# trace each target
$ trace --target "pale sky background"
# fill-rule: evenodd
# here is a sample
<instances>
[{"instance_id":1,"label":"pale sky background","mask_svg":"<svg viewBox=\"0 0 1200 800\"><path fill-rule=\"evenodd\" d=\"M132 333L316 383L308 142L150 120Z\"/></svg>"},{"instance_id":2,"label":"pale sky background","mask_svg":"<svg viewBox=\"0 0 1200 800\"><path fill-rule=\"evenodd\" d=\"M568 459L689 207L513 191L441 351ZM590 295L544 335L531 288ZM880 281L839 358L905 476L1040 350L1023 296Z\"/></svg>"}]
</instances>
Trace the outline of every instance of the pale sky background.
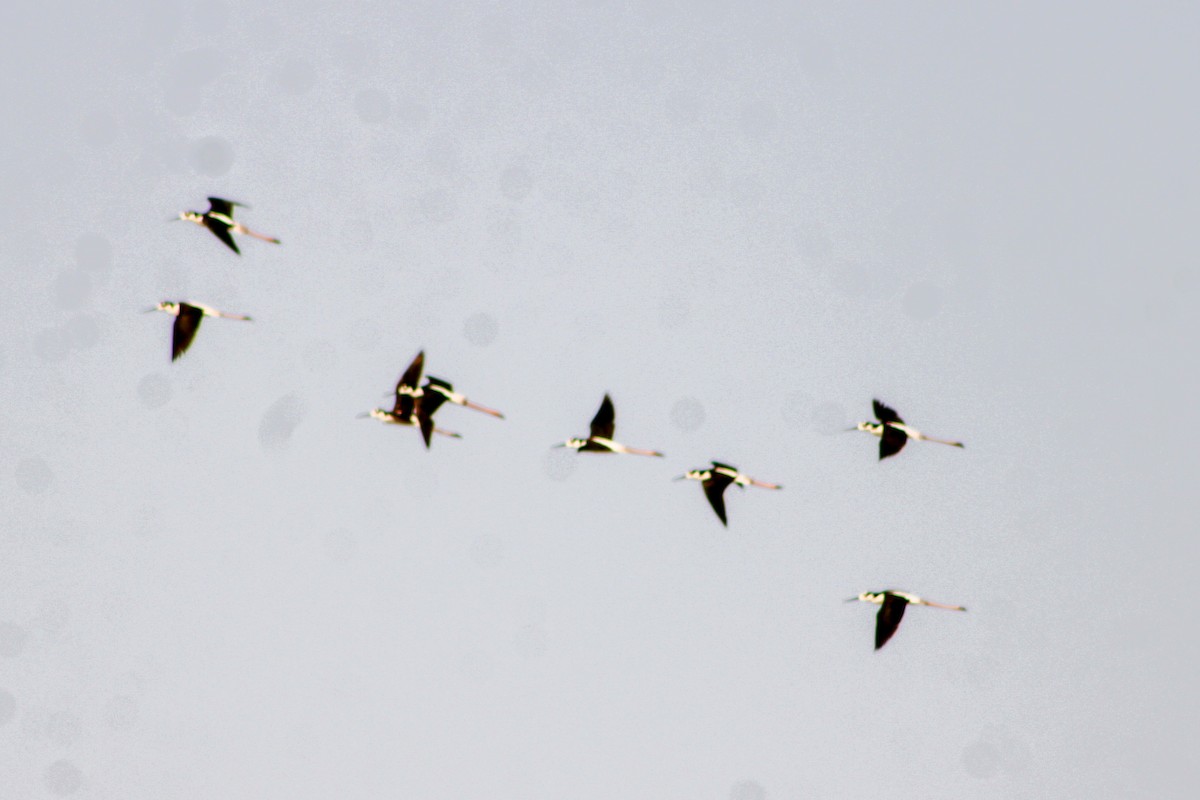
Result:
<instances>
[{"instance_id":1,"label":"pale sky background","mask_svg":"<svg viewBox=\"0 0 1200 800\"><path fill-rule=\"evenodd\" d=\"M0 784L8 798L408 798L496 799L1194 798L1200 790L1195 640L1197 319L1200 13L1194 4L600 4L507 3L177 4L120 1L65 10L23 1L0 10L3 128L0 498ZM425 450L415 432L363 419L421 347L430 372L509 416L505 422L449 406L438 422L465 435ZM881 465L873 437L836 431L868 416L875 395L927 433L965 440L965 451L917 442ZM240 259L199 227L165 221L211 194L249 203L238 218L284 244L244 240ZM721 528L696 485L669 480L716 457L786 489L728 493L730 529ZM841 602L859 591L893 587L969 608L968 614L911 608L894 640L873 653L874 607ZM667 452L663 460L552 452L550 444L584 432L606 390L616 401L618 440ZM169 317L138 313L162 299L190 299L255 317L253 324L209 319L182 360L169 363Z\"/></svg>"}]
</instances>

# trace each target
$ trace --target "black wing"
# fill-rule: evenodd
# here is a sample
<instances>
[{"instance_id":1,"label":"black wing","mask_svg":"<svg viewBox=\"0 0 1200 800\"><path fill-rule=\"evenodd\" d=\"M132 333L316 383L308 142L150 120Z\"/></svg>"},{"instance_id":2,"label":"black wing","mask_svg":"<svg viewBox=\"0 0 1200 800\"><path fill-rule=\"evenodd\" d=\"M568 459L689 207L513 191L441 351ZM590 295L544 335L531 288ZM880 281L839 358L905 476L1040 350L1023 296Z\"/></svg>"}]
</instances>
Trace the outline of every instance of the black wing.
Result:
<instances>
[{"instance_id":1,"label":"black wing","mask_svg":"<svg viewBox=\"0 0 1200 800\"><path fill-rule=\"evenodd\" d=\"M908 601L903 598L889 593L885 593L884 599L877 615L875 637L875 650L880 649L895 633L904 615Z\"/></svg>"},{"instance_id":2,"label":"black wing","mask_svg":"<svg viewBox=\"0 0 1200 800\"><path fill-rule=\"evenodd\" d=\"M240 206L245 207L244 204L237 202L215 197L207 197L210 207L207 213L216 213L221 214L232 219L234 207Z\"/></svg>"},{"instance_id":3,"label":"black wing","mask_svg":"<svg viewBox=\"0 0 1200 800\"><path fill-rule=\"evenodd\" d=\"M433 415L446 400L446 396L440 391L424 391L416 400L416 417L428 450L434 431ZM436 379L430 378L430 385L445 384Z\"/></svg>"},{"instance_id":4,"label":"black wing","mask_svg":"<svg viewBox=\"0 0 1200 800\"><path fill-rule=\"evenodd\" d=\"M203 311L199 308L183 303L179 303L179 312L174 322L172 338L172 361L178 359L188 348L192 342L203 318Z\"/></svg>"},{"instance_id":5,"label":"black wing","mask_svg":"<svg viewBox=\"0 0 1200 800\"><path fill-rule=\"evenodd\" d=\"M397 382L396 389L396 393L399 394L403 387L413 390L417 389L419 385L423 368L423 361L424 355L423 350L418 353Z\"/></svg>"},{"instance_id":6,"label":"black wing","mask_svg":"<svg viewBox=\"0 0 1200 800\"><path fill-rule=\"evenodd\" d=\"M427 450L431 445L432 436L434 431L434 424L431 415L423 414L418 414L418 422Z\"/></svg>"},{"instance_id":7,"label":"black wing","mask_svg":"<svg viewBox=\"0 0 1200 800\"><path fill-rule=\"evenodd\" d=\"M615 428L615 412L613 404L608 394L606 394L597 413L591 422L590 429L590 436L608 439L613 439Z\"/></svg>"},{"instance_id":8,"label":"black wing","mask_svg":"<svg viewBox=\"0 0 1200 800\"><path fill-rule=\"evenodd\" d=\"M400 414L406 419L412 416L416 408L416 400L420 393L418 389L422 372L424 355L422 350L416 356L398 380L395 389L395 396L394 413Z\"/></svg>"},{"instance_id":9,"label":"black wing","mask_svg":"<svg viewBox=\"0 0 1200 800\"><path fill-rule=\"evenodd\" d=\"M452 386L448 383L437 378L429 377L418 401L418 414L430 417L447 401L448 393L452 392Z\"/></svg>"},{"instance_id":10,"label":"black wing","mask_svg":"<svg viewBox=\"0 0 1200 800\"><path fill-rule=\"evenodd\" d=\"M739 472L737 468L730 465L726 464L720 462L712 461L713 469L726 469L736 473Z\"/></svg>"},{"instance_id":11,"label":"black wing","mask_svg":"<svg viewBox=\"0 0 1200 800\"><path fill-rule=\"evenodd\" d=\"M873 409L877 419L881 422L889 422L904 423L895 411L877 399L873 399Z\"/></svg>"},{"instance_id":12,"label":"black wing","mask_svg":"<svg viewBox=\"0 0 1200 800\"><path fill-rule=\"evenodd\" d=\"M707 499L723 525L727 526L727 518L723 494L725 490L732 481L731 477L714 472L708 480L703 481L703 488Z\"/></svg>"},{"instance_id":13,"label":"black wing","mask_svg":"<svg viewBox=\"0 0 1200 800\"><path fill-rule=\"evenodd\" d=\"M237 254L240 255L240 251L230 232L230 227L223 222L206 215L204 218L204 225L219 239Z\"/></svg>"},{"instance_id":14,"label":"black wing","mask_svg":"<svg viewBox=\"0 0 1200 800\"><path fill-rule=\"evenodd\" d=\"M903 448L906 443L908 438L905 432L884 423L881 435L879 455L880 460L896 454Z\"/></svg>"}]
</instances>

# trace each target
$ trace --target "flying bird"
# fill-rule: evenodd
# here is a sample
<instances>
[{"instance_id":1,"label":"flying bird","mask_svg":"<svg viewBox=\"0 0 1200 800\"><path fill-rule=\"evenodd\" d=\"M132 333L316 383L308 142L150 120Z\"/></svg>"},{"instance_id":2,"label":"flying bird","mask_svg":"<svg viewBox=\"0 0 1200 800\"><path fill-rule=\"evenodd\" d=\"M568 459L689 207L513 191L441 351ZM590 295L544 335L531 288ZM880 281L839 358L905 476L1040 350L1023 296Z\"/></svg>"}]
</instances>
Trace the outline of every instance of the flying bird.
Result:
<instances>
[{"instance_id":1,"label":"flying bird","mask_svg":"<svg viewBox=\"0 0 1200 800\"><path fill-rule=\"evenodd\" d=\"M180 212L178 219L192 222L205 227L237 254L241 255L238 246L231 234L247 235L270 243L281 244L279 239L258 233L233 220L234 206L248 207L244 204L215 197L208 197L210 207L206 212L190 211Z\"/></svg>"},{"instance_id":2,"label":"flying bird","mask_svg":"<svg viewBox=\"0 0 1200 800\"><path fill-rule=\"evenodd\" d=\"M729 485L735 484L742 489L751 485L769 489L782 489L781 485L758 481L740 472L736 468L713 460L711 468L698 469L689 471L674 480L695 480L701 482L704 493L717 516L723 524L727 526L727 519L724 498L724 492Z\"/></svg>"},{"instance_id":3,"label":"flying bird","mask_svg":"<svg viewBox=\"0 0 1200 800\"><path fill-rule=\"evenodd\" d=\"M605 394L600 407L590 425L590 435L586 438L572 438L553 446L570 448L580 452L612 452L650 456L663 457L663 453L656 451L629 447L613 440L615 425L615 410L609 395Z\"/></svg>"},{"instance_id":4,"label":"flying bird","mask_svg":"<svg viewBox=\"0 0 1200 800\"><path fill-rule=\"evenodd\" d=\"M873 409L878 421L866 421L858 423L855 427L846 429L852 431L857 430L867 432L880 438L879 456L880 460L896 454L903 448L908 439L936 442L964 449L964 443L931 437L905 424L895 411L877 399L873 399Z\"/></svg>"},{"instance_id":5,"label":"flying bird","mask_svg":"<svg viewBox=\"0 0 1200 800\"><path fill-rule=\"evenodd\" d=\"M433 433L455 438L461 438L460 434L437 428L432 421L433 414L445 401L445 395L437 391L427 392L420 388L420 384L423 367L424 353L420 351L398 380L394 390L394 401L392 410L377 408L358 416L377 419L388 424L415 426L420 430L427 449L430 447Z\"/></svg>"},{"instance_id":6,"label":"flying bird","mask_svg":"<svg viewBox=\"0 0 1200 800\"><path fill-rule=\"evenodd\" d=\"M231 314L200 304L187 301L160 301L155 308L146 309L146 313L162 311L175 316L172 334L172 361L178 359L189 347L195 337L203 317L208 316L251 321L251 316Z\"/></svg>"},{"instance_id":7,"label":"flying bird","mask_svg":"<svg viewBox=\"0 0 1200 800\"><path fill-rule=\"evenodd\" d=\"M872 591L864 592L853 598L848 598L846 602L861 601L881 605L876 617L875 642L875 650L880 649L895 633L908 605L921 605L966 612L966 607L947 605L928 601L909 593L893 590Z\"/></svg>"}]
</instances>

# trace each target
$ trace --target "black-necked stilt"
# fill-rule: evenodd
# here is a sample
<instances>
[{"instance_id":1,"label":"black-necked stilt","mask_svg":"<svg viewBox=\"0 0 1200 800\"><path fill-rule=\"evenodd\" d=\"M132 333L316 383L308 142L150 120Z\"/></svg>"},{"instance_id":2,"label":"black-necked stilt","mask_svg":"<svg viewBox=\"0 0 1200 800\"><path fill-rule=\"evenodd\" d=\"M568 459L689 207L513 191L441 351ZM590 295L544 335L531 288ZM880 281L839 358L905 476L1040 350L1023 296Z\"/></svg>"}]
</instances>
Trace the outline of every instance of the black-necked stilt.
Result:
<instances>
[{"instance_id":1,"label":"black-necked stilt","mask_svg":"<svg viewBox=\"0 0 1200 800\"><path fill-rule=\"evenodd\" d=\"M782 489L781 485L758 481L740 472L734 467L714 461L711 468L699 469L689 471L674 480L695 480L701 482L705 495L722 524L727 526L727 519L723 494L728 485L735 484L742 489L751 485L769 489Z\"/></svg>"},{"instance_id":2,"label":"black-necked stilt","mask_svg":"<svg viewBox=\"0 0 1200 800\"><path fill-rule=\"evenodd\" d=\"M585 439L581 438L572 438L553 446L566 447L582 452L611 452L663 457L663 453L656 451L629 447L612 440L615 428L615 412L613 404L607 393L603 399L599 409L591 423L589 436Z\"/></svg>"},{"instance_id":3,"label":"black-necked stilt","mask_svg":"<svg viewBox=\"0 0 1200 800\"><path fill-rule=\"evenodd\" d=\"M879 456L880 460L896 454L903 448L909 438L940 443L961 448L965 448L964 443L930 437L905 424L895 411L877 399L873 399L873 408L878 421L864 421L847 430L858 430L867 432L880 438Z\"/></svg>"},{"instance_id":4,"label":"black-necked stilt","mask_svg":"<svg viewBox=\"0 0 1200 800\"><path fill-rule=\"evenodd\" d=\"M194 339L203 317L208 316L251 321L249 316L226 313L201 304L184 301L160 301L155 308L147 309L146 313L157 311L163 311L176 317L173 327L172 338L172 361L176 360L187 350Z\"/></svg>"},{"instance_id":5,"label":"black-necked stilt","mask_svg":"<svg viewBox=\"0 0 1200 800\"><path fill-rule=\"evenodd\" d=\"M258 233L233 220L233 210L235 206L248 207L244 204L215 197L208 197L210 208L206 212L184 211L180 213L178 219L192 222L204 226L233 251L240 256L240 251L232 236L233 233L250 236L270 243L281 244L279 239Z\"/></svg>"},{"instance_id":6,"label":"black-necked stilt","mask_svg":"<svg viewBox=\"0 0 1200 800\"><path fill-rule=\"evenodd\" d=\"M461 438L460 434L448 431L435 427L432 418L433 414L445 401L445 396L439 392L426 392L419 388L423 366L424 352L420 351L398 380L394 392L394 404L392 410L377 408L358 416L374 418L388 424L415 426L420 429L427 449L430 448L433 433L455 438Z\"/></svg>"},{"instance_id":7,"label":"black-necked stilt","mask_svg":"<svg viewBox=\"0 0 1200 800\"><path fill-rule=\"evenodd\" d=\"M466 396L453 391L453 386L447 382L428 375L426 385L421 389L427 395L432 392L442 395L444 401L476 410L491 415L500 419L504 419L504 415L500 412L469 400Z\"/></svg>"},{"instance_id":8,"label":"black-necked stilt","mask_svg":"<svg viewBox=\"0 0 1200 800\"><path fill-rule=\"evenodd\" d=\"M876 618L875 641L875 650L879 649L895 634L908 604L921 605L966 612L966 607L947 605L925 600L913 594L894 590L873 591L864 592L853 598L849 598L846 602L860 601L881 605Z\"/></svg>"}]
</instances>

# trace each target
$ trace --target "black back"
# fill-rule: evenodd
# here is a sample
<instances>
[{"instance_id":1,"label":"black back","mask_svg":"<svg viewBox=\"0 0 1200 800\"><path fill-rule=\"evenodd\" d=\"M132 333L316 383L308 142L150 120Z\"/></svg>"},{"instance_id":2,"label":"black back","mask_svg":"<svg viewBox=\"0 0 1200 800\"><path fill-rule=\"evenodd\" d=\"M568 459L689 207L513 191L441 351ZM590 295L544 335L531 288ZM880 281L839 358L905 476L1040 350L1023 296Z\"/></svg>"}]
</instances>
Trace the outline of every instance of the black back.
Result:
<instances>
[{"instance_id":1,"label":"black back","mask_svg":"<svg viewBox=\"0 0 1200 800\"><path fill-rule=\"evenodd\" d=\"M881 422L885 423L889 422L904 423L895 411L877 399L873 399L873 409L877 419Z\"/></svg>"},{"instance_id":2,"label":"black back","mask_svg":"<svg viewBox=\"0 0 1200 800\"><path fill-rule=\"evenodd\" d=\"M398 380L395 389L394 413L406 419L410 418L416 410L418 390L422 374L424 353L422 349L416 356Z\"/></svg>"},{"instance_id":3,"label":"black back","mask_svg":"<svg viewBox=\"0 0 1200 800\"><path fill-rule=\"evenodd\" d=\"M725 490L733 481L731 477L714 471L708 479L702 482L703 488L707 499L723 525L727 526L727 518L723 494ZM723 465L713 462L714 467Z\"/></svg>"},{"instance_id":4,"label":"black back","mask_svg":"<svg viewBox=\"0 0 1200 800\"><path fill-rule=\"evenodd\" d=\"M880 460L896 454L904 447L909 437L904 432L885 423L882 429L880 441L879 456Z\"/></svg>"},{"instance_id":5,"label":"black back","mask_svg":"<svg viewBox=\"0 0 1200 800\"><path fill-rule=\"evenodd\" d=\"M590 427L590 437L598 437L612 440L614 435L615 427L615 409L609 396L606 392L599 409L592 421Z\"/></svg>"},{"instance_id":6,"label":"black back","mask_svg":"<svg viewBox=\"0 0 1200 800\"><path fill-rule=\"evenodd\" d=\"M179 312L174 322L172 336L172 361L178 359L188 348L192 342L203 318L203 310L180 301L179 306Z\"/></svg>"},{"instance_id":7,"label":"black back","mask_svg":"<svg viewBox=\"0 0 1200 800\"><path fill-rule=\"evenodd\" d=\"M425 384L422 388L423 396L433 393L443 396L443 401L448 399L449 395L453 393L453 385L449 382L432 376L428 376Z\"/></svg>"},{"instance_id":8,"label":"black back","mask_svg":"<svg viewBox=\"0 0 1200 800\"><path fill-rule=\"evenodd\" d=\"M875 650L880 649L895 633L904 615L908 601L901 597L885 592L883 602L877 614L875 637Z\"/></svg>"}]
</instances>

